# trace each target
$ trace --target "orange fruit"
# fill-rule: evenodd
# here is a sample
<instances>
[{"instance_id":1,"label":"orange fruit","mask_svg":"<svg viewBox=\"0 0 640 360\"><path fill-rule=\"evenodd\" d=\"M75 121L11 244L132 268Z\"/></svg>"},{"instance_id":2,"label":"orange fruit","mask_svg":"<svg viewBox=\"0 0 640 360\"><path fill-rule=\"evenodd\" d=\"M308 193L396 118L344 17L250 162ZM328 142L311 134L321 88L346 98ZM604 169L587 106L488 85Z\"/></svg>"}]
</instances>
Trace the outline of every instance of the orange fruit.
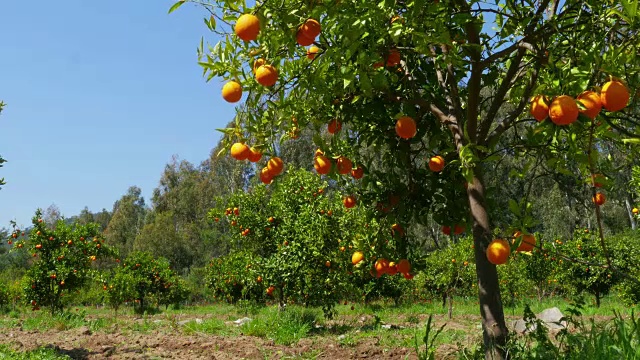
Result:
<instances>
[{"instance_id":1,"label":"orange fruit","mask_svg":"<svg viewBox=\"0 0 640 360\"><path fill-rule=\"evenodd\" d=\"M250 149L246 144L237 142L232 145L231 150L231 155L234 159L239 160L246 160L250 154L251 150Z\"/></svg>"},{"instance_id":2,"label":"orange fruit","mask_svg":"<svg viewBox=\"0 0 640 360\"><path fill-rule=\"evenodd\" d=\"M262 157L262 153L258 150L252 147L250 148L250 152L247 158L249 161L254 163L260 161Z\"/></svg>"},{"instance_id":3,"label":"orange fruit","mask_svg":"<svg viewBox=\"0 0 640 360\"><path fill-rule=\"evenodd\" d=\"M463 233L466 229L466 227L462 225L458 224L457 223L454 227L454 235L459 235Z\"/></svg>"},{"instance_id":4,"label":"orange fruit","mask_svg":"<svg viewBox=\"0 0 640 360\"><path fill-rule=\"evenodd\" d=\"M603 193L599 192L597 192L593 198L592 199L592 200L595 204L599 206L603 205L606 201L606 197Z\"/></svg>"},{"instance_id":5,"label":"orange fruit","mask_svg":"<svg viewBox=\"0 0 640 360\"><path fill-rule=\"evenodd\" d=\"M404 234L404 230L400 224L394 223L391 227L392 231L392 235L395 235L396 232L401 236L405 235Z\"/></svg>"},{"instance_id":6,"label":"orange fruit","mask_svg":"<svg viewBox=\"0 0 640 360\"><path fill-rule=\"evenodd\" d=\"M334 134L339 131L341 130L342 126L340 122L338 120L334 119L328 123L328 131L330 134Z\"/></svg>"},{"instance_id":7,"label":"orange fruit","mask_svg":"<svg viewBox=\"0 0 640 360\"><path fill-rule=\"evenodd\" d=\"M637 215L640 211L639 209L634 207L632 210L632 213L635 215Z\"/></svg>"},{"instance_id":8,"label":"orange fruit","mask_svg":"<svg viewBox=\"0 0 640 360\"><path fill-rule=\"evenodd\" d=\"M487 258L492 264L497 265L505 264L507 261L510 254L510 247L507 241L500 239L494 239L489 245L486 251Z\"/></svg>"},{"instance_id":9,"label":"orange fruit","mask_svg":"<svg viewBox=\"0 0 640 360\"><path fill-rule=\"evenodd\" d=\"M314 40L315 39L306 37L303 32L299 30L296 35L296 40L299 45L304 46L308 46L314 43Z\"/></svg>"},{"instance_id":10,"label":"orange fruit","mask_svg":"<svg viewBox=\"0 0 640 360\"><path fill-rule=\"evenodd\" d=\"M439 155L433 157L431 157L429 161L428 165L431 171L436 172L440 172L444 169L445 165L445 161L443 157Z\"/></svg>"},{"instance_id":11,"label":"orange fruit","mask_svg":"<svg viewBox=\"0 0 640 360\"><path fill-rule=\"evenodd\" d=\"M325 263L325 266L329 268L331 267L331 262L327 260Z\"/></svg>"},{"instance_id":12,"label":"orange fruit","mask_svg":"<svg viewBox=\"0 0 640 360\"><path fill-rule=\"evenodd\" d=\"M319 22L317 20L313 19L309 19L305 21L305 22L300 28L299 30L305 37L310 39L314 39L320 34L321 30L321 26Z\"/></svg>"},{"instance_id":13,"label":"orange fruit","mask_svg":"<svg viewBox=\"0 0 640 360\"><path fill-rule=\"evenodd\" d=\"M321 149L317 149L315 152L314 157L318 157L319 156L324 155L324 153Z\"/></svg>"},{"instance_id":14,"label":"orange fruit","mask_svg":"<svg viewBox=\"0 0 640 360\"><path fill-rule=\"evenodd\" d=\"M417 131L416 123L414 119L408 116L402 116L397 120L395 128L396 132L398 136L404 139L408 139L412 138L416 135Z\"/></svg>"},{"instance_id":15,"label":"orange fruit","mask_svg":"<svg viewBox=\"0 0 640 360\"><path fill-rule=\"evenodd\" d=\"M593 120L599 113L601 111L602 105L600 97L598 94L592 91L585 91L578 96L577 99L585 108L584 110L581 109L578 111Z\"/></svg>"},{"instance_id":16,"label":"orange fruit","mask_svg":"<svg viewBox=\"0 0 640 360\"><path fill-rule=\"evenodd\" d=\"M534 236L530 234L524 235L519 231L517 231L514 235L512 243L514 243L514 244L522 238L520 244L516 250L520 252L521 251L528 252L532 251L536 243L536 240Z\"/></svg>"},{"instance_id":17,"label":"orange fruit","mask_svg":"<svg viewBox=\"0 0 640 360\"><path fill-rule=\"evenodd\" d=\"M260 283L263 281L262 277L260 276L257 277L257 282Z\"/></svg>"},{"instance_id":18,"label":"orange fruit","mask_svg":"<svg viewBox=\"0 0 640 360\"><path fill-rule=\"evenodd\" d=\"M406 280L410 280L414 278L414 275L408 273L404 273L403 275Z\"/></svg>"},{"instance_id":19,"label":"orange fruit","mask_svg":"<svg viewBox=\"0 0 640 360\"><path fill-rule=\"evenodd\" d=\"M269 171L272 176L276 176L281 174L284 168L284 164L282 160L278 157L273 157L268 161L267 166L267 167Z\"/></svg>"},{"instance_id":20,"label":"orange fruit","mask_svg":"<svg viewBox=\"0 0 640 360\"><path fill-rule=\"evenodd\" d=\"M363 168L358 166L354 169L351 170L351 174L353 178L357 180L362 178L364 176L364 172Z\"/></svg>"},{"instance_id":21,"label":"orange fruit","mask_svg":"<svg viewBox=\"0 0 640 360\"><path fill-rule=\"evenodd\" d=\"M343 175L348 173L352 170L353 166L352 162L347 158L343 156L340 156L337 160L336 164L337 166L338 173Z\"/></svg>"},{"instance_id":22,"label":"orange fruit","mask_svg":"<svg viewBox=\"0 0 640 360\"><path fill-rule=\"evenodd\" d=\"M544 120L548 117L549 113L549 108L547 104L543 95L534 96L530 102L530 114L539 122Z\"/></svg>"},{"instance_id":23,"label":"orange fruit","mask_svg":"<svg viewBox=\"0 0 640 360\"><path fill-rule=\"evenodd\" d=\"M398 262L397 267L397 269L399 273L405 274L409 273L411 269L411 266L408 260L406 259L402 259Z\"/></svg>"},{"instance_id":24,"label":"orange fruit","mask_svg":"<svg viewBox=\"0 0 640 360\"><path fill-rule=\"evenodd\" d=\"M234 103L239 101L242 96L242 87L238 82L234 81L229 81L223 86L222 91L222 96L224 100L230 103Z\"/></svg>"},{"instance_id":25,"label":"orange fruit","mask_svg":"<svg viewBox=\"0 0 640 360\"><path fill-rule=\"evenodd\" d=\"M617 111L621 110L626 107L629 100L630 96L629 92L627 88L622 82L618 81L608 81L602 88L600 93L600 97L603 107L608 111Z\"/></svg>"},{"instance_id":26,"label":"orange fruit","mask_svg":"<svg viewBox=\"0 0 640 360\"><path fill-rule=\"evenodd\" d=\"M353 253L352 258L352 264L355 265L362 261L364 259L364 255L362 252L358 251L357 251Z\"/></svg>"},{"instance_id":27,"label":"orange fruit","mask_svg":"<svg viewBox=\"0 0 640 360\"><path fill-rule=\"evenodd\" d=\"M324 175L328 174L331 170L331 164L332 166L330 159L324 156L325 155L319 155L321 156L316 156L314 160L314 167L318 174Z\"/></svg>"},{"instance_id":28,"label":"orange fruit","mask_svg":"<svg viewBox=\"0 0 640 360\"><path fill-rule=\"evenodd\" d=\"M257 82L264 86L269 87L275 85L278 79L278 72L276 68L271 65L261 65L256 71L256 78Z\"/></svg>"},{"instance_id":29,"label":"orange fruit","mask_svg":"<svg viewBox=\"0 0 640 360\"><path fill-rule=\"evenodd\" d=\"M560 126L568 125L576 121L578 117L579 111L578 107L575 101L572 97L566 95L562 95L555 98L551 104L549 108L549 115L553 123Z\"/></svg>"},{"instance_id":30,"label":"orange fruit","mask_svg":"<svg viewBox=\"0 0 640 360\"><path fill-rule=\"evenodd\" d=\"M383 274L388 272L389 262L389 261L383 258L381 258L375 261L375 268L378 275L378 277Z\"/></svg>"},{"instance_id":31,"label":"orange fruit","mask_svg":"<svg viewBox=\"0 0 640 360\"><path fill-rule=\"evenodd\" d=\"M373 64L373 68L374 70L377 69L382 68L384 64L384 62L380 61L378 62L377 62Z\"/></svg>"},{"instance_id":32,"label":"orange fruit","mask_svg":"<svg viewBox=\"0 0 640 360\"><path fill-rule=\"evenodd\" d=\"M348 195L350 196L345 196L343 199L343 203L346 208L353 208L356 204L356 198L352 195Z\"/></svg>"},{"instance_id":33,"label":"orange fruit","mask_svg":"<svg viewBox=\"0 0 640 360\"><path fill-rule=\"evenodd\" d=\"M397 274L398 273L397 266L395 262L389 262L388 266L387 273L392 276Z\"/></svg>"},{"instance_id":34,"label":"orange fruit","mask_svg":"<svg viewBox=\"0 0 640 360\"><path fill-rule=\"evenodd\" d=\"M387 59L387 66L396 66L400 64L401 56L398 50L396 49L392 49L389 53Z\"/></svg>"},{"instance_id":35,"label":"orange fruit","mask_svg":"<svg viewBox=\"0 0 640 360\"><path fill-rule=\"evenodd\" d=\"M314 60L317 54L320 50L320 48L316 46L312 46L307 50L307 54L306 55L309 60Z\"/></svg>"},{"instance_id":36,"label":"orange fruit","mask_svg":"<svg viewBox=\"0 0 640 360\"><path fill-rule=\"evenodd\" d=\"M441 231L442 229L443 234L448 235L452 234L451 233L451 227L449 226L442 226Z\"/></svg>"},{"instance_id":37,"label":"orange fruit","mask_svg":"<svg viewBox=\"0 0 640 360\"><path fill-rule=\"evenodd\" d=\"M253 69L254 73L255 73L257 69L261 66L266 64L266 60L262 58L256 59L253 65Z\"/></svg>"},{"instance_id":38,"label":"orange fruit","mask_svg":"<svg viewBox=\"0 0 640 360\"><path fill-rule=\"evenodd\" d=\"M256 15L248 14L242 14L238 19L234 27L234 31L236 35L240 38L245 41L251 41L256 40L258 35L260 31L260 24L259 20Z\"/></svg>"}]
</instances>

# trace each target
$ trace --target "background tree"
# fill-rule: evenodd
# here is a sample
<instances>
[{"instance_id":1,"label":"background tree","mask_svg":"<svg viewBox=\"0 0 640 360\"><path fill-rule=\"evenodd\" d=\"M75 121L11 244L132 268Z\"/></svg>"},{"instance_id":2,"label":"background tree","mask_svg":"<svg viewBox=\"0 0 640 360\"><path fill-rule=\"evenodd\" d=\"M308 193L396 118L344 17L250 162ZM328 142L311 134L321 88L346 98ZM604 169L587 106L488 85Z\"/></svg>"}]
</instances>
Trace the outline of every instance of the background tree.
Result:
<instances>
[{"instance_id":1,"label":"background tree","mask_svg":"<svg viewBox=\"0 0 640 360\"><path fill-rule=\"evenodd\" d=\"M114 203L112 214L105 231L105 236L108 243L118 250L121 257L125 258L133 248L134 241L141 231L143 226L146 213L145 201L142 195L141 189L133 185L122 198ZM104 215L99 216L104 218Z\"/></svg>"},{"instance_id":2,"label":"background tree","mask_svg":"<svg viewBox=\"0 0 640 360\"><path fill-rule=\"evenodd\" d=\"M218 76L238 83L252 94L238 111L242 129L237 129L235 141L265 144L270 157L278 154L278 143L294 128L311 125L318 131L335 118L343 124L343 131L330 139L314 136L314 141L329 157L348 156L368 170L363 184L344 191L357 192L361 205L380 203L383 210L390 195L401 197L393 217L424 223L429 214L440 224L461 221L472 225L486 357L503 358L499 349L506 341L507 334L496 268L484 253L494 234L489 209L492 194L486 188L485 175L492 172L492 163L506 153L520 153L519 149L535 149L543 152L552 173L569 173L567 159L576 160L581 173L594 173L594 139L617 139L621 133L609 131L606 125L581 116L581 120L570 126L577 119L579 107L573 97L608 81L610 76L622 77L633 86L638 80L637 12L625 2L543 0L529 3L506 2L499 7L477 1L451 0L436 2L416 1L384 1L374 6L359 2L328 3L283 1L277 3L261 2L253 10L237 0L204 4L213 15L205 21L211 30L226 34L243 13L242 26L210 50L198 49L208 80ZM562 102L551 103L551 113L573 113L572 117L538 123L525 112L531 97L540 93ZM617 130L626 128L627 117L608 112L604 120ZM509 143L501 143L506 133L517 131L526 123L530 124ZM439 153L438 170L429 172L426 161ZM256 69L256 82L251 67L258 56L267 64ZM526 215L513 221L524 227L534 225ZM317 46L311 54L296 44ZM349 189L350 180L331 175Z\"/></svg>"}]
</instances>

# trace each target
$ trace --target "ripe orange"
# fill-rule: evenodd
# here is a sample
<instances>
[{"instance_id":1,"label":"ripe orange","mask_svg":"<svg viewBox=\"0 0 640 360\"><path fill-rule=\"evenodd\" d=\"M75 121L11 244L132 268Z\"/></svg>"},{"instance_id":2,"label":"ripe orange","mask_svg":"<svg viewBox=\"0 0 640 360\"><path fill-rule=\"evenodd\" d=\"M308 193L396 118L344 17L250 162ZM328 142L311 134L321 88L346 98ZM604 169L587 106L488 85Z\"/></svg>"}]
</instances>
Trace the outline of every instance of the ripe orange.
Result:
<instances>
[{"instance_id":1,"label":"ripe orange","mask_svg":"<svg viewBox=\"0 0 640 360\"><path fill-rule=\"evenodd\" d=\"M310 39L314 39L320 34L321 30L321 26L319 22L317 20L313 19L309 19L305 21L305 22L300 28L299 30L305 37Z\"/></svg>"},{"instance_id":2,"label":"ripe orange","mask_svg":"<svg viewBox=\"0 0 640 360\"><path fill-rule=\"evenodd\" d=\"M232 145L231 150L231 155L234 159L242 161L247 159L251 152L250 148L246 145L247 144L237 142Z\"/></svg>"},{"instance_id":3,"label":"ripe orange","mask_svg":"<svg viewBox=\"0 0 640 360\"><path fill-rule=\"evenodd\" d=\"M549 111L549 115L553 123L559 126L569 125L576 121L578 117L579 111L578 107L575 101L572 97L566 95L562 95L555 98L551 104Z\"/></svg>"},{"instance_id":4,"label":"ripe orange","mask_svg":"<svg viewBox=\"0 0 640 360\"><path fill-rule=\"evenodd\" d=\"M275 85L278 79L278 72L276 68L271 65L261 65L256 71L256 79L259 84L269 87Z\"/></svg>"},{"instance_id":5,"label":"ripe orange","mask_svg":"<svg viewBox=\"0 0 640 360\"><path fill-rule=\"evenodd\" d=\"M312 46L307 50L307 54L306 55L309 60L314 60L317 54L320 50L320 48L316 46Z\"/></svg>"},{"instance_id":6,"label":"ripe orange","mask_svg":"<svg viewBox=\"0 0 640 360\"><path fill-rule=\"evenodd\" d=\"M256 280L258 283L261 283L263 280L262 276L258 276Z\"/></svg>"},{"instance_id":7,"label":"ripe orange","mask_svg":"<svg viewBox=\"0 0 640 360\"><path fill-rule=\"evenodd\" d=\"M248 156L248 160L251 162L255 163L261 160L262 156L262 153L258 150L252 147L250 149L250 153Z\"/></svg>"},{"instance_id":8,"label":"ripe orange","mask_svg":"<svg viewBox=\"0 0 640 360\"><path fill-rule=\"evenodd\" d=\"M428 165L431 171L436 172L440 172L444 169L445 165L445 161L443 157L439 155L433 157L431 157L429 161Z\"/></svg>"},{"instance_id":9,"label":"ripe orange","mask_svg":"<svg viewBox=\"0 0 640 360\"><path fill-rule=\"evenodd\" d=\"M516 251L521 252L528 252L532 251L536 243L536 240L534 236L530 234L524 235L519 231L517 231L514 235L512 243L514 243L514 244L521 239L521 242Z\"/></svg>"},{"instance_id":10,"label":"ripe orange","mask_svg":"<svg viewBox=\"0 0 640 360\"><path fill-rule=\"evenodd\" d=\"M585 91L578 96L577 99L585 108L584 110L581 109L578 111L593 120L599 113L601 111L602 105L600 97L598 94L592 91Z\"/></svg>"},{"instance_id":11,"label":"ripe orange","mask_svg":"<svg viewBox=\"0 0 640 360\"><path fill-rule=\"evenodd\" d=\"M492 264L499 265L506 263L510 254L510 247L507 241L500 239L494 239L489 245L486 251L487 258Z\"/></svg>"},{"instance_id":12,"label":"ripe orange","mask_svg":"<svg viewBox=\"0 0 640 360\"><path fill-rule=\"evenodd\" d=\"M401 56L398 50L396 49L392 49L389 53L387 59L387 66L396 66L400 64Z\"/></svg>"},{"instance_id":13,"label":"ripe orange","mask_svg":"<svg viewBox=\"0 0 640 360\"><path fill-rule=\"evenodd\" d=\"M387 273L392 276L397 274L398 273L397 266L395 262L389 262L388 266Z\"/></svg>"},{"instance_id":14,"label":"ripe orange","mask_svg":"<svg viewBox=\"0 0 640 360\"><path fill-rule=\"evenodd\" d=\"M411 266L408 260L406 259L402 259L398 262L397 266L397 269L400 273L405 274L409 273L411 269Z\"/></svg>"},{"instance_id":15,"label":"ripe orange","mask_svg":"<svg viewBox=\"0 0 640 360\"><path fill-rule=\"evenodd\" d=\"M308 46L314 43L314 40L315 39L306 37L303 32L299 30L296 35L296 40L299 45L304 46Z\"/></svg>"},{"instance_id":16,"label":"ripe orange","mask_svg":"<svg viewBox=\"0 0 640 360\"><path fill-rule=\"evenodd\" d=\"M222 91L222 96L224 100L230 103L234 103L239 101L242 96L242 87L238 82L234 81L229 81L223 86Z\"/></svg>"},{"instance_id":17,"label":"ripe orange","mask_svg":"<svg viewBox=\"0 0 640 360\"><path fill-rule=\"evenodd\" d=\"M343 203L346 208L353 208L356 204L356 198L352 195L350 195L343 198Z\"/></svg>"},{"instance_id":18,"label":"ripe orange","mask_svg":"<svg viewBox=\"0 0 640 360\"><path fill-rule=\"evenodd\" d=\"M240 38L245 41L251 41L256 40L258 35L260 31L260 24L259 20L255 15L249 14L242 14L238 19L234 27L235 34Z\"/></svg>"},{"instance_id":19,"label":"ripe orange","mask_svg":"<svg viewBox=\"0 0 640 360\"><path fill-rule=\"evenodd\" d=\"M451 233L451 227L449 226L442 226L441 231L442 229L443 234L448 235L452 234Z\"/></svg>"},{"instance_id":20,"label":"ripe orange","mask_svg":"<svg viewBox=\"0 0 640 360\"><path fill-rule=\"evenodd\" d=\"M327 260L325 263L325 266L329 268L331 267L331 262Z\"/></svg>"},{"instance_id":21,"label":"ripe orange","mask_svg":"<svg viewBox=\"0 0 640 360\"><path fill-rule=\"evenodd\" d=\"M629 100L630 96L629 92L627 88L622 82L618 81L608 81L602 88L600 93L600 97L603 107L608 111L617 111L621 110L626 107Z\"/></svg>"},{"instance_id":22,"label":"ripe orange","mask_svg":"<svg viewBox=\"0 0 640 360\"><path fill-rule=\"evenodd\" d=\"M284 168L284 164L282 160L278 157L273 157L268 161L267 166L269 171L273 177L277 176L281 174Z\"/></svg>"},{"instance_id":23,"label":"ripe orange","mask_svg":"<svg viewBox=\"0 0 640 360\"><path fill-rule=\"evenodd\" d=\"M388 272L389 262L389 261L383 258L379 258L381 259L376 260L375 265L374 264L378 277L383 274Z\"/></svg>"},{"instance_id":24,"label":"ripe orange","mask_svg":"<svg viewBox=\"0 0 640 360\"><path fill-rule=\"evenodd\" d=\"M254 73L255 73L257 69L261 66L266 64L266 60L264 58L260 58L256 60L255 61L253 65L253 69Z\"/></svg>"},{"instance_id":25,"label":"ripe orange","mask_svg":"<svg viewBox=\"0 0 640 360\"><path fill-rule=\"evenodd\" d=\"M353 166L352 161L347 158L343 156L340 156L337 160L336 164L337 166L338 173L343 175L348 173L352 170Z\"/></svg>"},{"instance_id":26,"label":"ripe orange","mask_svg":"<svg viewBox=\"0 0 640 360\"><path fill-rule=\"evenodd\" d=\"M459 235L463 233L466 229L465 225L457 224L454 227L454 235Z\"/></svg>"},{"instance_id":27,"label":"ripe orange","mask_svg":"<svg viewBox=\"0 0 640 360\"><path fill-rule=\"evenodd\" d=\"M339 131L340 131L342 127L341 122L335 119L334 119L328 123L328 131L330 134L334 134Z\"/></svg>"},{"instance_id":28,"label":"ripe orange","mask_svg":"<svg viewBox=\"0 0 640 360\"><path fill-rule=\"evenodd\" d=\"M314 157L318 157L319 156L324 155L324 153L321 149L317 149L314 154Z\"/></svg>"},{"instance_id":29,"label":"ripe orange","mask_svg":"<svg viewBox=\"0 0 640 360\"><path fill-rule=\"evenodd\" d=\"M353 178L357 180L362 178L364 175L364 171L362 167L359 166L352 170L351 169L351 174Z\"/></svg>"},{"instance_id":30,"label":"ripe orange","mask_svg":"<svg viewBox=\"0 0 640 360\"><path fill-rule=\"evenodd\" d=\"M549 108L543 95L534 96L530 102L530 113L538 122L545 120L549 114Z\"/></svg>"},{"instance_id":31,"label":"ripe orange","mask_svg":"<svg viewBox=\"0 0 640 360\"><path fill-rule=\"evenodd\" d=\"M391 227L392 231L392 235L395 235L396 231L400 236L404 236L404 230L400 224L394 223Z\"/></svg>"},{"instance_id":32,"label":"ripe orange","mask_svg":"<svg viewBox=\"0 0 640 360\"><path fill-rule=\"evenodd\" d=\"M416 123L414 119L408 116L402 116L397 120L395 128L396 132L398 136L404 139L408 139L412 138L416 135L417 131Z\"/></svg>"},{"instance_id":33,"label":"ripe orange","mask_svg":"<svg viewBox=\"0 0 640 360\"><path fill-rule=\"evenodd\" d=\"M331 170L331 164L332 166L330 159L324 156L325 155L319 155L321 156L316 156L314 160L314 167L318 174L324 175L328 174Z\"/></svg>"},{"instance_id":34,"label":"ripe orange","mask_svg":"<svg viewBox=\"0 0 640 360\"><path fill-rule=\"evenodd\" d=\"M639 209L634 207L632 210L632 213L635 215L637 215L640 211Z\"/></svg>"},{"instance_id":35,"label":"ripe orange","mask_svg":"<svg viewBox=\"0 0 640 360\"><path fill-rule=\"evenodd\" d=\"M408 273L404 273L403 275L406 280L410 280L414 278L414 275Z\"/></svg>"},{"instance_id":36,"label":"ripe orange","mask_svg":"<svg viewBox=\"0 0 640 360\"><path fill-rule=\"evenodd\" d=\"M603 205L606 201L606 198L604 194L600 192L597 192L593 198L592 197L592 201L597 205L599 206Z\"/></svg>"},{"instance_id":37,"label":"ripe orange","mask_svg":"<svg viewBox=\"0 0 640 360\"><path fill-rule=\"evenodd\" d=\"M352 258L352 264L355 265L362 261L364 259L364 255L362 252L358 251L357 251L353 253Z\"/></svg>"},{"instance_id":38,"label":"ripe orange","mask_svg":"<svg viewBox=\"0 0 640 360\"><path fill-rule=\"evenodd\" d=\"M269 286L266 291L267 295L271 295L275 289L275 287L273 286Z\"/></svg>"},{"instance_id":39,"label":"ripe orange","mask_svg":"<svg viewBox=\"0 0 640 360\"><path fill-rule=\"evenodd\" d=\"M272 181L273 177L270 172L268 168L269 167L264 167L260 172L260 179L263 184L270 184Z\"/></svg>"}]
</instances>

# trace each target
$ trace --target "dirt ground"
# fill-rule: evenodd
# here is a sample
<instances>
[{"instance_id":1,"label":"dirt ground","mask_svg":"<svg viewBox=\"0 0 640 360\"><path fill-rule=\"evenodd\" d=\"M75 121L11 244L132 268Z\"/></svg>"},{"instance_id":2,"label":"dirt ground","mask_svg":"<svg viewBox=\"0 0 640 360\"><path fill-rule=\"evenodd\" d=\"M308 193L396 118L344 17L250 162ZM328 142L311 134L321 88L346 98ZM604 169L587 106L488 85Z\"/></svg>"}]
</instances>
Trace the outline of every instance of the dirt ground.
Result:
<instances>
[{"instance_id":1,"label":"dirt ground","mask_svg":"<svg viewBox=\"0 0 640 360\"><path fill-rule=\"evenodd\" d=\"M416 359L415 350L406 348L390 350L386 352L372 339L359 343L353 347L343 347L325 338L302 339L297 345L290 347L276 345L271 341L255 337L242 336L225 337L206 335L185 335L159 332L144 334L134 334L126 336L118 333L113 334L101 332L92 333L85 328L79 328L66 331L51 330L45 333L12 329L4 338L15 350L24 351L44 346L53 347L58 352L69 356L74 359L216 359L224 360L239 359L277 359L300 358L336 359Z\"/></svg>"}]
</instances>

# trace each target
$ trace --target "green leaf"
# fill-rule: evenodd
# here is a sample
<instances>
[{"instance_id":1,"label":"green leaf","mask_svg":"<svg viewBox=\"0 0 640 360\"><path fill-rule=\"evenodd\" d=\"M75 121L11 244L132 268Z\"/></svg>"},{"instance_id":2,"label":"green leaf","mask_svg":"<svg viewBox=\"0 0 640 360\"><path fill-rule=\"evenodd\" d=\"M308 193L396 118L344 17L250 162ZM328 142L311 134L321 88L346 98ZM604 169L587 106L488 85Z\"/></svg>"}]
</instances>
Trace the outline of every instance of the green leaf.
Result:
<instances>
[{"instance_id":1,"label":"green leaf","mask_svg":"<svg viewBox=\"0 0 640 360\"><path fill-rule=\"evenodd\" d=\"M179 0L179 1L172 5L168 12L168 14L170 14L174 11L176 10L186 2L185 0Z\"/></svg>"},{"instance_id":2,"label":"green leaf","mask_svg":"<svg viewBox=\"0 0 640 360\"><path fill-rule=\"evenodd\" d=\"M511 199L509 199L509 208L512 213L519 217L521 214L520 208L515 200Z\"/></svg>"}]
</instances>

